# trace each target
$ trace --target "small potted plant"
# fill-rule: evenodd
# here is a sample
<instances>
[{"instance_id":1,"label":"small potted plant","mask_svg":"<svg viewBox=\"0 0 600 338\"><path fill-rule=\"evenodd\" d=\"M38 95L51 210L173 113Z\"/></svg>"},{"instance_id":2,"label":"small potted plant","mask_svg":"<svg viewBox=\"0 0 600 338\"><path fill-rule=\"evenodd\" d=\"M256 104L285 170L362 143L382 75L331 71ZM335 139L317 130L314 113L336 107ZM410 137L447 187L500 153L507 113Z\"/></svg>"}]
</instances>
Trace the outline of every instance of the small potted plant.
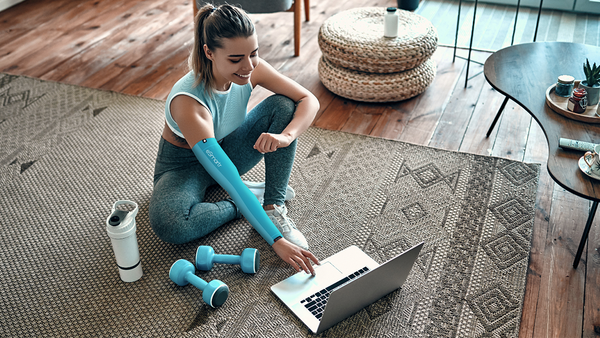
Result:
<instances>
[{"instance_id":1,"label":"small potted plant","mask_svg":"<svg viewBox=\"0 0 600 338\"><path fill-rule=\"evenodd\" d=\"M596 62L591 67L588 59L586 59L586 63L583 64L584 73L586 78L585 80L580 82L579 87L581 88L585 88L587 92L587 105L590 106L598 104L600 97L600 67L597 67Z\"/></svg>"}]
</instances>

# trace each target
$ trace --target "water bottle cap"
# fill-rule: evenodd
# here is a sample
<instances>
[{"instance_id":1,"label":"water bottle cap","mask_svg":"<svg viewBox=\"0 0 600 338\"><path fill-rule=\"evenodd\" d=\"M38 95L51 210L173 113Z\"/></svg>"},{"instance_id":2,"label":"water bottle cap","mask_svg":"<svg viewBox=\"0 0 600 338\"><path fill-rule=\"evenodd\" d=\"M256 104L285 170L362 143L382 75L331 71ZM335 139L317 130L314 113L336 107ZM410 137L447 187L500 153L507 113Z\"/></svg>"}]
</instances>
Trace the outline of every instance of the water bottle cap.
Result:
<instances>
[{"instance_id":1,"label":"water bottle cap","mask_svg":"<svg viewBox=\"0 0 600 338\"><path fill-rule=\"evenodd\" d=\"M387 7L387 12L394 12L398 9L397 8L393 7Z\"/></svg>"},{"instance_id":2,"label":"water bottle cap","mask_svg":"<svg viewBox=\"0 0 600 338\"><path fill-rule=\"evenodd\" d=\"M108 223L113 226L117 226L121 224L121 223L126 217L129 212L128 211L120 210L115 210L109 217Z\"/></svg>"},{"instance_id":3,"label":"water bottle cap","mask_svg":"<svg viewBox=\"0 0 600 338\"><path fill-rule=\"evenodd\" d=\"M106 221L106 227L109 237L116 239L121 239L135 234L136 227L135 224L135 217L138 211L138 207L136 203L131 201L117 201L113 206L112 210ZM118 206L128 204L134 206L133 211L128 211L117 209Z\"/></svg>"}]
</instances>

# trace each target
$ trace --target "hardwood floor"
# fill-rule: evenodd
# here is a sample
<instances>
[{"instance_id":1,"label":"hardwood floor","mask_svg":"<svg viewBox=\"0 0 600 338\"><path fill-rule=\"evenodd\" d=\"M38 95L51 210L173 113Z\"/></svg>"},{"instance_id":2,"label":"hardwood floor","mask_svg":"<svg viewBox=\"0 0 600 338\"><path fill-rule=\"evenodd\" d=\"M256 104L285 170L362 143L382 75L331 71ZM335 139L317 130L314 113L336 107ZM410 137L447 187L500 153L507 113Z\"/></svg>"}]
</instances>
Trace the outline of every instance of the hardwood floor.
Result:
<instances>
[{"instance_id":1,"label":"hardwood floor","mask_svg":"<svg viewBox=\"0 0 600 338\"><path fill-rule=\"evenodd\" d=\"M539 1L521 1L517 16L517 1L509 1L513 6L500 5L486 1L480 1L476 12L478 17L473 42L473 48L480 50L498 50L510 45L514 37L514 44L525 43L536 41L556 41L580 43L599 46L600 38L598 27L600 23L600 15L591 13L571 12L547 9L547 5L551 6L551 1L543 1L543 11L539 13ZM415 12L430 20L437 27L450 27L450 29L438 31L439 43L448 46L453 46L455 42L455 30L459 5L457 0L428 0L419 6ZM460 16L460 31L468 33L471 29L475 1L463 1ZM457 45L467 47L470 43L470 34L460 34ZM540 17L537 34L535 36L538 13ZM515 31L514 20L516 16L517 24Z\"/></svg>"},{"instance_id":2,"label":"hardwood floor","mask_svg":"<svg viewBox=\"0 0 600 338\"><path fill-rule=\"evenodd\" d=\"M520 337L600 337L600 229L597 218L593 225L587 247L577 271L571 267L590 205L588 201L568 193L553 182L545 168L547 157L547 145L542 131L523 109L511 102L506 108L501 120L489 138L485 138L485 133L504 97L492 89L481 75L471 79L464 89L465 62L460 59L452 63L452 49L440 47L433 56L438 66L436 78L426 92L415 98L398 103L366 104L343 99L332 94L319 81L317 63L320 53L316 37L320 26L326 18L346 8L372 6L395 6L396 0L313 0L311 6L311 22L303 22L301 56L293 57L293 13L251 15L258 30L261 56L275 67L313 92L320 99L321 109L314 123L316 127L400 140L450 150L502 157L522 161L543 163L538 190L530 265L520 332ZM173 83L187 71L186 60L192 41L192 3L188 0L28 0L0 13L0 71L152 98L165 99ZM266 91L257 90L252 96L251 106L267 95ZM472 63L470 75L480 71L482 67ZM482 61L490 54L478 53L474 57Z\"/></svg>"}]
</instances>

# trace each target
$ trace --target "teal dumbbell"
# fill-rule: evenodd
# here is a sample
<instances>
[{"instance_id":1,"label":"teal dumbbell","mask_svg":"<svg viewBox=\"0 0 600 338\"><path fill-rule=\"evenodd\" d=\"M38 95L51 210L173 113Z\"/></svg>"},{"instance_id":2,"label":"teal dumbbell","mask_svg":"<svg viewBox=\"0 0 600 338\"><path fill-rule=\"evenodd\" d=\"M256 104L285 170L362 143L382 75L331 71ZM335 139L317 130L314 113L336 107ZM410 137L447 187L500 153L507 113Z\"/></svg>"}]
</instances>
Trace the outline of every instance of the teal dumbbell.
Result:
<instances>
[{"instance_id":1,"label":"teal dumbbell","mask_svg":"<svg viewBox=\"0 0 600 338\"><path fill-rule=\"evenodd\" d=\"M260 264L260 255L258 249L248 248L244 249L240 256L234 255L225 255L215 254L213 248L209 246L201 246L197 248L196 257L196 268L199 270L207 271L212 269L214 263L235 264L239 264L241 267L243 272L254 274L259 270Z\"/></svg>"},{"instance_id":2,"label":"teal dumbbell","mask_svg":"<svg viewBox=\"0 0 600 338\"><path fill-rule=\"evenodd\" d=\"M184 286L188 284L191 284L203 291L202 295L203 301L212 307L219 307L227 300L229 293L229 289L227 285L218 280L214 280L208 283L202 279L195 275L195 266L190 262L183 259L179 259L170 267L169 276L171 280L180 286Z\"/></svg>"}]
</instances>

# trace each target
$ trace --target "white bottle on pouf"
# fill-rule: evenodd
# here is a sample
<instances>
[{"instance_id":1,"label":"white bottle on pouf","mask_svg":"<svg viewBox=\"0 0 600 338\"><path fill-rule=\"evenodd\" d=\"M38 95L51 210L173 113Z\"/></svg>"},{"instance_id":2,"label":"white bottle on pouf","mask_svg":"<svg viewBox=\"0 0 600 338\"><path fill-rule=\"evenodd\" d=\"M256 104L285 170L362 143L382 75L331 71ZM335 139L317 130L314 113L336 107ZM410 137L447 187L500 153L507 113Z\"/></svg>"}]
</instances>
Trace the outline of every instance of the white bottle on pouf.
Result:
<instances>
[{"instance_id":1,"label":"white bottle on pouf","mask_svg":"<svg viewBox=\"0 0 600 338\"><path fill-rule=\"evenodd\" d=\"M399 18L396 7L388 7L385 14L384 19L384 37L393 38L398 36L398 28Z\"/></svg>"}]
</instances>

